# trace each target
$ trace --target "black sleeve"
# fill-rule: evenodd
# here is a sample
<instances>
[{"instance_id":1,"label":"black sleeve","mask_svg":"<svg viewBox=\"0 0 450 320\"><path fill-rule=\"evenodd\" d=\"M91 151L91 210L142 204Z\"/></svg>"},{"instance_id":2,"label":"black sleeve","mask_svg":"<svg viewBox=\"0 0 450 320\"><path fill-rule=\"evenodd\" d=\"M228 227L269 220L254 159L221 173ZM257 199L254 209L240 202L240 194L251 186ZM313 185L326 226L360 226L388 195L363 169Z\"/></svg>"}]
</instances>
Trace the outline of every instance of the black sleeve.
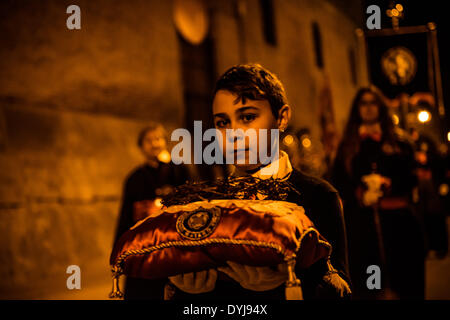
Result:
<instances>
[{"instance_id":1,"label":"black sleeve","mask_svg":"<svg viewBox=\"0 0 450 320\"><path fill-rule=\"evenodd\" d=\"M127 179L124 185L122 198L122 202L119 214L119 219L118 221L114 238L114 245L120 237L131 227L133 226L133 203L134 201L132 193L132 188L130 179Z\"/></svg>"},{"instance_id":2,"label":"black sleeve","mask_svg":"<svg viewBox=\"0 0 450 320\"><path fill-rule=\"evenodd\" d=\"M321 234L332 246L331 256L329 261L322 261L313 266L306 277L305 290L305 298L314 299L347 298L351 295L350 284L350 280L348 268L348 262L347 241L342 203L338 193L333 189L324 192L320 192L320 197L317 199L314 223Z\"/></svg>"},{"instance_id":3,"label":"black sleeve","mask_svg":"<svg viewBox=\"0 0 450 320\"><path fill-rule=\"evenodd\" d=\"M335 188L328 183L319 179L303 178L303 181L298 181L298 186L303 184L303 188L299 188L301 193L303 189L303 203L306 213L322 236L331 244L332 248L331 254L328 261L325 257L306 270L295 269L302 283L302 287L305 300L316 299L338 299L350 297L351 292L350 287L350 280L348 268L347 237L344 216L341 199Z\"/></svg>"},{"instance_id":4,"label":"black sleeve","mask_svg":"<svg viewBox=\"0 0 450 320\"><path fill-rule=\"evenodd\" d=\"M306 300L342 299L351 299L351 290L347 280L342 277L340 272L333 267L330 262L325 259L321 259L308 269L297 272L298 276L301 281L301 286L303 294L303 298Z\"/></svg>"},{"instance_id":5,"label":"black sleeve","mask_svg":"<svg viewBox=\"0 0 450 320\"><path fill-rule=\"evenodd\" d=\"M319 231L330 243L332 245L331 262L334 267L344 279L349 280L348 271L348 263L347 240L344 215L341 198L337 192L329 192L325 194L322 204L322 211L329 221L320 224Z\"/></svg>"}]
</instances>

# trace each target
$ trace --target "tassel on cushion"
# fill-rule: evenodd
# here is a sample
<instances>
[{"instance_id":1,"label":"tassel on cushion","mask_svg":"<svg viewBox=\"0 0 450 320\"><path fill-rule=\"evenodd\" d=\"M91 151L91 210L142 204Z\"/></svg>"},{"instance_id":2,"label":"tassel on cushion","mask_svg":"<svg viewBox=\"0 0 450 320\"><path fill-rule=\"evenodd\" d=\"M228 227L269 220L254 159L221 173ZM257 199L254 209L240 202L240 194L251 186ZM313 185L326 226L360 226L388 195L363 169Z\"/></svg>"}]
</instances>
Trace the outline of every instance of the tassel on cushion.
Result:
<instances>
[{"instance_id":1,"label":"tassel on cushion","mask_svg":"<svg viewBox=\"0 0 450 320\"><path fill-rule=\"evenodd\" d=\"M286 282L285 294L286 300L303 300L303 295L301 287L301 283L299 279L296 277L294 269L295 263L295 258L287 260L288 272L288 279Z\"/></svg>"},{"instance_id":2,"label":"tassel on cushion","mask_svg":"<svg viewBox=\"0 0 450 320\"><path fill-rule=\"evenodd\" d=\"M112 291L109 295L109 298L114 299L112 298L116 298L120 299L123 298L123 291L122 293L119 287L119 280L120 274L117 268L113 268L112 272L113 274L113 286Z\"/></svg>"}]
</instances>

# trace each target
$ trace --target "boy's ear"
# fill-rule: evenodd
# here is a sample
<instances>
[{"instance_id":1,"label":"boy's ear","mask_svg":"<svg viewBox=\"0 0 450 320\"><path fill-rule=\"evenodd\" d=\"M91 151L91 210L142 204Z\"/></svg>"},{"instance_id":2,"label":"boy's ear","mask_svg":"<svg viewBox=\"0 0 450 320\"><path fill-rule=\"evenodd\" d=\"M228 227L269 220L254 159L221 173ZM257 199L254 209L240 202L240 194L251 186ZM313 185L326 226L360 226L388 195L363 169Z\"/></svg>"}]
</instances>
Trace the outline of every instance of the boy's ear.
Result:
<instances>
[{"instance_id":1,"label":"boy's ear","mask_svg":"<svg viewBox=\"0 0 450 320\"><path fill-rule=\"evenodd\" d=\"M282 106L279 111L278 114L278 128L281 130L279 131L283 131L286 129L291 118L291 108L290 106L286 104L287 105Z\"/></svg>"}]
</instances>

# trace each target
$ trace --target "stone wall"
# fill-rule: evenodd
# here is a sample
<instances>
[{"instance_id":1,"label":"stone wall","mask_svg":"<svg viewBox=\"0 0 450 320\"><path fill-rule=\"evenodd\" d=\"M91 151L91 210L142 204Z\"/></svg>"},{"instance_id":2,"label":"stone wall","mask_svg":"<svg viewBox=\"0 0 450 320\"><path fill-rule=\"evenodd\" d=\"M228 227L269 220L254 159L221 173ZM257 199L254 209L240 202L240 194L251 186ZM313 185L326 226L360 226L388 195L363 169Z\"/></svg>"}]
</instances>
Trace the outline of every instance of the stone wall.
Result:
<instances>
[{"instance_id":1,"label":"stone wall","mask_svg":"<svg viewBox=\"0 0 450 320\"><path fill-rule=\"evenodd\" d=\"M83 290L101 283L110 283L108 260L119 207L123 179L130 170L142 161L136 142L137 133L149 121L161 121L169 128L179 127L183 118L183 108L176 34L171 20L171 3L164 1L105 1L76 1L82 12L82 29L70 32L66 27L68 1L1 1L0 6L1 17L0 80L0 235L2 245L0 251L0 297L13 298L38 298L66 290L66 267L73 264L81 266Z\"/></svg>"}]
</instances>

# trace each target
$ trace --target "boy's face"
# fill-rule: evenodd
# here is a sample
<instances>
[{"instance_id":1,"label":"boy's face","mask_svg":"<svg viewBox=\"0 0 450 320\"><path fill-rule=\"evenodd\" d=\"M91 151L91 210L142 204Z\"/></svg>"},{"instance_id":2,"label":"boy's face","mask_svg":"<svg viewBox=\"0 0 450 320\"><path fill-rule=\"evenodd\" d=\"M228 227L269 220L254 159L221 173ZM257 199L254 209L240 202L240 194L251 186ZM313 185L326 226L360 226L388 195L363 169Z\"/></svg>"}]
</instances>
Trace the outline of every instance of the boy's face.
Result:
<instances>
[{"instance_id":1,"label":"boy's face","mask_svg":"<svg viewBox=\"0 0 450 320\"><path fill-rule=\"evenodd\" d=\"M259 129L267 129L267 142L270 147L270 129L278 129L278 122L272 112L270 104L267 100L246 100L244 104L241 100L237 101L237 96L229 91L225 90L219 90L216 94L213 101L213 111L215 128L219 130L222 134L223 139L219 142L224 155L234 151L234 164L242 170L251 170L260 166L259 156L255 165L250 163L250 153L255 151L259 155ZM257 139L252 139L248 136L232 135L228 135L228 142L229 146L233 146L233 150L227 150L227 138L226 129L242 129L244 132L249 129L255 129ZM245 139L245 148L242 149L238 143L239 138ZM245 164L241 164L237 163L237 159L245 159ZM266 154L269 154L269 149Z\"/></svg>"}]
</instances>

